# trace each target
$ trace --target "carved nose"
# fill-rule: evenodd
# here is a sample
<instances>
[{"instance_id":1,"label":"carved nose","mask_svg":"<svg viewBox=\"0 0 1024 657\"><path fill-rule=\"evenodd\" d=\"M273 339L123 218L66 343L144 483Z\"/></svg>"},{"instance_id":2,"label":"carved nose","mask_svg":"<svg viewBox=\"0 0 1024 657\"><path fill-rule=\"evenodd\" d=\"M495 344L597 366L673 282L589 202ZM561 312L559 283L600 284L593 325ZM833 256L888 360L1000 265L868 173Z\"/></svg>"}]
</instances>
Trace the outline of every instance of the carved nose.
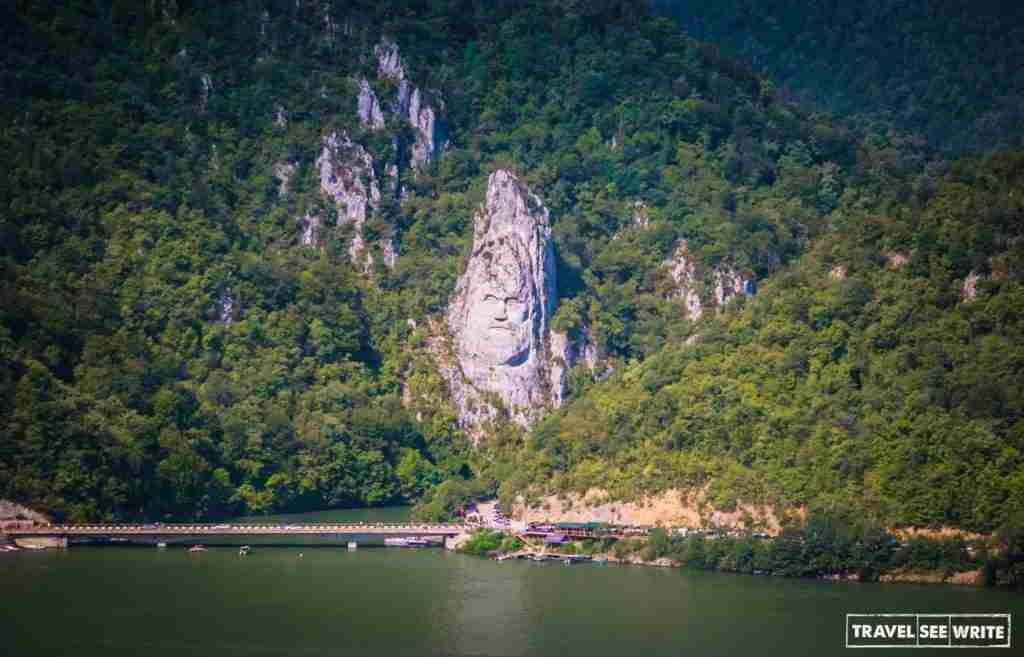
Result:
<instances>
[{"instance_id":1,"label":"carved nose","mask_svg":"<svg viewBox=\"0 0 1024 657\"><path fill-rule=\"evenodd\" d=\"M507 317L507 301L504 301L499 304L499 309L498 313L495 318L496 320L500 321L504 321Z\"/></svg>"}]
</instances>

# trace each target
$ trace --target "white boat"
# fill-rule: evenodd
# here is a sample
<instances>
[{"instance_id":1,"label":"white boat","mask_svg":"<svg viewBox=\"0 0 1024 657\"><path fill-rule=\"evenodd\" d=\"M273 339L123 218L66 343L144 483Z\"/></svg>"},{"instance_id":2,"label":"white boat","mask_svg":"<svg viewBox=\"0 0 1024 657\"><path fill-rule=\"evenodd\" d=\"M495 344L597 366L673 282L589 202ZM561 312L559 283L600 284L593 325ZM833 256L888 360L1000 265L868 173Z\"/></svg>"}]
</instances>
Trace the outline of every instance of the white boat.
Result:
<instances>
[{"instance_id":1,"label":"white boat","mask_svg":"<svg viewBox=\"0 0 1024 657\"><path fill-rule=\"evenodd\" d=\"M431 545L431 541L425 538L415 537L391 537L389 538L385 538L385 545L391 547L427 547Z\"/></svg>"},{"instance_id":2,"label":"white boat","mask_svg":"<svg viewBox=\"0 0 1024 657\"><path fill-rule=\"evenodd\" d=\"M239 551L239 555L242 556L246 556L250 553L251 549L249 545L244 545L240 547Z\"/></svg>"},{"instance_id":3,"label":"white boat","mask_svg":"<svg viewBox=\"0 0 1024 657\"><path fill-rule=\"evenodd\" d=\"M155 546L159 549L166 549L167 547L167 543L165 542L158 542Z\"/></svg>"},{"instance_id":4,"label":"white boat","mask_svg":"<svg viewBox=\"0 0 1024 657\"><path fill-rule=\"evenodd\" d=\"M347 549L350 551L354 551L357 549L358 545L355 541L351 541L347 543Z\"/></svg>"},{"instance_id":5,"label":"white boat","mask_svg":"<svg viewBox=\"0 0 1024 657\"><path fill-rule=\"evenodd\" d=\"M190 553L195 553L207 551L205 547L199 544L195 545L191 548L189 550Z\"/></svg>"}]
</instances>

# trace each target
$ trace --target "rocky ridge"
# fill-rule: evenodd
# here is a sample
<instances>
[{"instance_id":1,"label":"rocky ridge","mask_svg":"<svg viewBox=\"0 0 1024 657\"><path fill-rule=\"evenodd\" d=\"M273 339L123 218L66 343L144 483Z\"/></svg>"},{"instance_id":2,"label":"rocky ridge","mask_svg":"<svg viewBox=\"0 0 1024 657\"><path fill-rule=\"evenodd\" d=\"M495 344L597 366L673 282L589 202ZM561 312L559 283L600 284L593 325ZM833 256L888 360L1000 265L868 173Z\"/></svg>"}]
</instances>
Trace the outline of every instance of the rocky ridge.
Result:
<instances>
[{"instance_id":1,"label":"rocky ridge","mask_svg":"<svg viewBox=\"0 0 1024 657\"><path fill-rule=\"evenodd\" d=\"M416 172L428 166L443 150L442 123L434 107L425 100L426 96L408 77L397 44L386 36L374 49L377 65L377 78L397 82L397 94L393 103L382 104L367 78L360 79L355 112L362 128L372 131L384 130L387 126L385 111L398 115L413 128L414 142L408 149L410 158L407 165L400 161L403 150L396 134L391 140L396 159L383 167L385 178L397 198L404 198L408 195L401 185L401 171L407 167ZM381 185L378 181L373 156L363 145L356 142L349 130L335 129L323 136L322 149L316 161L321 196L331 201L337 212L337 226L352 224L353 233L348 250L353 265L366 274L372 270L374 258L363 231L367 218L381 204ZM318 247L324 220L312 209L298 220L301 229L300 241L303 246ZM296 166L291 163L277 163L272 173L278 181L279 196L284 196ZM379 246L384 265L392 269L397 262L398 250L393 239L388 237Z\"/></svg>"},{"instance_id":2,"label":"rocky ridge","mask_svg":"<svg viewBox=\"0 0 1024 657\"><path fill-rule=\"evenodd\" d=\"M498 416L500 408L516 423L527 427L548 409L562 403L568 370L580 360L596 363L598 350L584 338L575 341L549 328L557 302L555 266L548 209L511 171L499 170L489 176L485 203L474 216L474 238L471 257L450 299L444 325L446 334L435 337L434 352L449 389L461 425L479 440L484 425Z\"/></svg>"}]
</instances>

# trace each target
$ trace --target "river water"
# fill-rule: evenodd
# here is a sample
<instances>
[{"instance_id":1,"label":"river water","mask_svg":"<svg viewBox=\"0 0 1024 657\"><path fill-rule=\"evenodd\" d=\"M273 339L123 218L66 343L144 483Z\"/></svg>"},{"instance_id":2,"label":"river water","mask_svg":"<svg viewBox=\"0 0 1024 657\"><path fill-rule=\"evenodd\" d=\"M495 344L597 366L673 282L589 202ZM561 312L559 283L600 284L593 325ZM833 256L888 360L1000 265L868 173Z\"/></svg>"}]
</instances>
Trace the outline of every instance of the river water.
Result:
<instances>
[{"instance_id":1,"label":"river water","mask_svg":"<svg viewBox=\"0 0 1024 657\"><path fill-rule=\"evenodd\" d=\"M130 655L181 657L380 655L821 655L864 652L844 649L844 614L869 612L958 613L979 612L1024 614L1024 594L953 586L839 583L612 565L497 562L433 549L306 547L258 547L244 559L230 546L194 555L173 546L166 550L138 547L75 547L70 550L0 554L0 655L76 657ZM907 651L871 650L870 657ZM1021 654L1016 640L1012 649L993 654ZM353 519L330 514L316 520Z\"/></svg>"}]
</instances>

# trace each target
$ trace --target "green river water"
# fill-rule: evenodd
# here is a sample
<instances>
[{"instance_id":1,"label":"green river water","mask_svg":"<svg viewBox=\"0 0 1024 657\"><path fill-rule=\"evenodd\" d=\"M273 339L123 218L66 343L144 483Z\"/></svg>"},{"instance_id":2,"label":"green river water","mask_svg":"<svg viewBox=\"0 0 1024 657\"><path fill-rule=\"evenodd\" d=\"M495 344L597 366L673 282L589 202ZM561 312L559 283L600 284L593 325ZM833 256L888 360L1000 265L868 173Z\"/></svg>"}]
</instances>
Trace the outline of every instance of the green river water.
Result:
<instances>
[{"instance_id":1,"label":"green river water","mask_svg":"<svg viewBox=\"0 0 1024 657\"><path fill-rule=\"evenodd\" d=\"M244 559L230 546L195 554L173 546L166 550L141 547L74 547L68 550L0 554L0 656L94 656L136 655L177 657L383 655L749 655L907 654L906 650L853 650L844 648L844 614L870 612L958 613L979 612L1024 614L1024 594L953 586L839 583L610 565L498 562L431 549L307 547L258 547ZM281 520L379 519L382 515L324 514L285 517ZM999 655L1022 654L1015 640L1012 649L980 651ZM402 519L401 509L383 513L387 520ZM910 654L950 654L946 651L913 650Z\"/></svg>"}]
</instances>

